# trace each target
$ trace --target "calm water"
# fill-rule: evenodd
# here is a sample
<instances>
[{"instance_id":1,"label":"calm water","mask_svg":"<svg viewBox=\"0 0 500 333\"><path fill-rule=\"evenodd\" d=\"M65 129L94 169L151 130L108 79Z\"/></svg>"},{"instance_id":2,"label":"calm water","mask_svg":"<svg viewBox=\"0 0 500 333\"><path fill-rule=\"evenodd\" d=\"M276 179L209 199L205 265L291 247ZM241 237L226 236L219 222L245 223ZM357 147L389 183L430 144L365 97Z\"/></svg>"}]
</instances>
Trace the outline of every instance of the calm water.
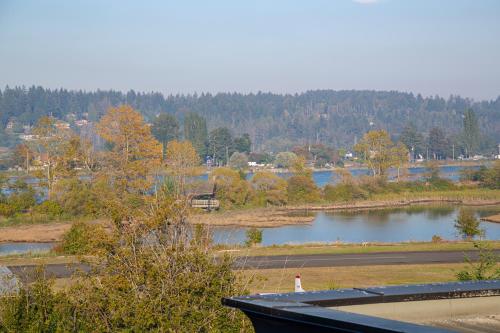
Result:
<instances>
[{"instance_id":1,"label":"calm water","mask_svg":"<svg viewBox=\"0 0 500 333\"><path fill-rule=\"evenodd\" d=\"M459 239L454 226L459 207L450 206L414 206L406 208L377 210L356 212L315 213L316 217L312 224L297 225L263 229L263 245L284 244L295 244L315 242L333 242L337 241L358 243L363 242L385 242L420 241L430 241L433 235L438 235L444 239L450 240ZM218 227L213 230L214 242L227 244L244 243L246 228L230 227ZM500 239L500 224L482 221L481 225L487 239ZM471 208L479 217L500 213L500 206Z\"/></svg>"},{"instance_id":2,"label":"calm water","mask_svg":"<svg viewBox=\"0 0 500 333\"><path fill-rule=\"evenodd\" d=\"M32 252L47 252L54 247L54 243L0 243L0 256L27 253Z\"/></svg>"}]
</instances>

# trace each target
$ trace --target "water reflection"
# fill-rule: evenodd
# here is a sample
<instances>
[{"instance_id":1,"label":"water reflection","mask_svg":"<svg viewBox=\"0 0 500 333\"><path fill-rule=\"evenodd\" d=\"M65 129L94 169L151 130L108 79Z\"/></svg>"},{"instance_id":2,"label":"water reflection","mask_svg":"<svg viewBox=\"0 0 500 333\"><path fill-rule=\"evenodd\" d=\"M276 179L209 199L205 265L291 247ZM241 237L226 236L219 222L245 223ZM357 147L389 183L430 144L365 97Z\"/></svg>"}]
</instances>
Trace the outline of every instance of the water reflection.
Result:
<instances>
[{"instance_id":1,"label":"water reflection","mask_svg":"<svg viewBox=\"0 0 500 333\"><path fill-rule=\"evenodd\" d=\"M453 240L458 238L454 225L460 207L447 205L445 206L413 206L404 208L349 212L322 212L316 213L316 218L312 224L287 226L263 229L263 245L284 244L294 244L316 242L334 242L338 240L345 242L386 242L417 241L430 241L433 235L437 235L445 239ZM214 229L214 240L219 243L242 243L245 238L245 228L231 227L220 227ZM486 239L500 239L500 224L485 222L481 222L481 226L485 231ZM488 207L468 207L478 216L486 216L500 212L500 206L492 206Z\"/></svg>"}]
</instances>

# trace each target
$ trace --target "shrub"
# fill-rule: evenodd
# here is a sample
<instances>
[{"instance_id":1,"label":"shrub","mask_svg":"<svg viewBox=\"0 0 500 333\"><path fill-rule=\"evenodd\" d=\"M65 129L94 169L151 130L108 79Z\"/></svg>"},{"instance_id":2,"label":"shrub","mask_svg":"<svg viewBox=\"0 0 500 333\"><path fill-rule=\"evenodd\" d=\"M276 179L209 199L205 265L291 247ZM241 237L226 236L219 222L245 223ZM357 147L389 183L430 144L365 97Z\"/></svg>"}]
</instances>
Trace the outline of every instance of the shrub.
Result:
<instances>
[{"instance_id":1,"label":"shrub","mask_svg":"<svg viewBox=\"0 0 500 333\"><path fill-rule=\"evenodd\" d=\"M62 208L59 203L51 200L47 200L33 208L33 212L46 215L52 218L56 218L61 216L64 212Z\"/></svg>"},{"instance_id":2,"label":"shrub","mask_svg":"<svg viewBox=\"0 0 500 333\"><path fill-rule=\"evenodd\" d=\"M16 212L13 206L9 205L10 204L0 202L0 216L9 217L13 216Z\"/></svg>"},{"instance_id":3,"label":"shrub","mask_svg":"<svg viewBox=\"0 0 500 333\"><path fill-rule=\"evenodd\" d=\"M471 239L482 234L482 230L479 228L480 222L474 215L471 211L461 208L458 215L457 219L455 221L455 227L459 233L465 239Z\"/></svg>"},{"instance_id":4,"label":"shrub","mask_svg":"<svg viewBox=\"0 0 500 333\"><path fill-rule=\"evenodd\" d=\"M220 200L223 207L242 206L249 202L253 195L252 190L247 181L241 178L237 171L227 168L218 168L212 172L211 176L215 179L216 189L216 197Z\"/></svg>"},{"instance_id":5,"label":"shrub","mask_svg":"<svg viewBox=\"0 0 500 333\"><path fill-rule=\"evenodd\" d=\"M256 193L256 197L260 204L265 205L283 205L287 203L287 181L273 173L269 172L257 172L252 178L251 183Z\"/></svg>"},{"instance_id":6,"label":"shrub","mask_svg":"<svg viewBox=\"0 0 500 333\"><path fill-rule=\"evenodd\" d=\"M99 198L95 191L92 189L90 184L76 179L69 179L59 182L56 186L55 191L55 199L60 205L64 211L66 213L73 216L97 216L99 209Z\"/></svg>"},{"instance_id":7,"label":"shrub","mask_svg":"<svg viewBox=\"0 0 500 333\"><path fill-rule=\"evenodd\" d=\"M360 188L354 184L342 183L337 185L331 185L329 184L324 187L323 191L324 199L333 202L346 202L350 201L368 199L368 192Z\"/></svg>"},{"instance_id":8,"label":"shrub","mask_svg":"<svg viewBox=\"0 0 500 333\"><path fill-rule=\"evenodd\" d=\"M258 244L260 244L262 241L262 230L254 227L249 229L246 232L246 240L245 242L246 246L252 246Z\"/></svg>"},{"instance_id":9,"label":"shrub","mask_svg":"<svg viewBox=\"0 0 500 333\"><path fill-rule=\"evenodd\" d=\"M443 241L442 237L438 235L433 235L432 238L432 242L434 243L438 243Z\"/></svg>"},{"instance_id":10,"label":"shrub","mask_svg":"<svg viewBox=\"0 0 500 333\"><path fill-rule=\"evenodd\" d=\"M479 252L479 259L477 263L472 262L469 257L465 256L465 262L469 264L469 270L463 270L457 273L458 280L463 281L491 280L500 279L500 268L497 266L499 261L499 257L488 247L486 243L480 242L475 242L474 246Z\"/></svg>"},{"instance_id":11,"label":"shrub","mask_svg":"<svg viewBox=\"0 0 500 333\"><path fill-rule=\"evenodd\" d=\"M61 245L61 251L67 254L78 255L94 254L110 248L113 243L112 237L107 233L101 225L78 221L73 224L68 232L63 237Z\"/></svg>"},{"instance_id":12,"label":"shrub","mask_svg":"<svg viewBox=\"0 0 500 333\"><path fill-rule=\"evenodd\" d=\"M288 178L288 186L287 190L288 196L288 201L294 203L306 203L315 202L319 201L320 197L320 192L318 188L315 184L311 176L300 175L296 175Z\"/></svg>"}]
</instances>

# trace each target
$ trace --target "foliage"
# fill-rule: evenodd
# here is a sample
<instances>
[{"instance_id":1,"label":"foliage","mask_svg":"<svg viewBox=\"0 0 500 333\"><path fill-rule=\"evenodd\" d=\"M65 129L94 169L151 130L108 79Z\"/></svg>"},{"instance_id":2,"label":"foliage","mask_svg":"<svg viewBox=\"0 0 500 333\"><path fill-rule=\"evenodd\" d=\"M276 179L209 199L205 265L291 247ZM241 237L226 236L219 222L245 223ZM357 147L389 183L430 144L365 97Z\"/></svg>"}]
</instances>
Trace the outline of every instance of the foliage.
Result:
<instances>
[{"instance_id":1,"label":"foliage","mask_svg":"<svg viewBox=\"0 0 500 333\"><path fill-rule=\"evenodd\" d=\"M341 183L336 185L327 184L323 190L323 196L325 200L332 202L347 202L351 201L367 199L368 197L368 192L362 189L354 183Z\"/></svg>"},{"instance_id":2,"label":"foliage","mask_svg":"<svg viewBox=\"0 0 500 333\"><path fill-rule=\"evenodd\" d=\"M151 128L151 132L156 139L162 144L163 148L163 154L165 155L167 145L170 141L179 139L179 124L176 117L170 114L164 113L160 113L154 120Z\"/></svg>"},{"instance_id":3,"label":"foliage","mask_svg":"<svg viewBox=\"0 0 500 333\"><path fill-rule=\"evenodd\" d=\"M425 148L426 144L425 144L423 135L417 131L416 127L412 123L408 123L404 128L399 138L399 142L400 140L412 154L411 158L414 159L416 155L421 154L423 157L425 154Z\"/></svg>"},{"instance_id":4,"label":"foliage","mask_svg":"<svg viewBox=\"0 0 500 333\"><path fill-rule=\"evenodd\" d=\"M36 194L33 188L27 184L24 180L18 178L14 184L9 184L10 195L6 196L0 195L0 216L10 217L17 213L20 213L28 210L36 205Z\"/></svg>"},{"instance_id":5,"label":"foliage","mask_svg":"<svg viewBox=\"0 0 500 333\"><path fill-rule=\"evenodd\" d=\"M438 160L447 158L450 154L450 144L449 140L446 136L445 132L441 128L437 127L433 127L429 132L428 141L429 153L431 157Z\"/></svg>"},{"instance_id":6,"label":"foliage","mask_svg":"<svg viewBox=\"0 0 500 333\"><path fill-rule=\"evenodd\" d=\"M255 173L251 180L252 185L256 193L256 197L259 204L264 205L274 205L279 206L287 204L287 181L273 173L269 172L264 172L260 171Z\"/></svg>"},{"instance_id":7,"label":"foliage","mask_svg":"<svg viewBox=\"0 0 500 333\"><path fill-rule=\"evenodd\" d=\"M198 167L200 163L199 155L190 141L181 141L173 140L168 143L166 154L166 164L168 173L173 177L177 184L180 192L183 193L187 178L187 177L199 175L201 170Z\"/></svg>"},{"instance_id":8,"label":"foliage","mask_svg":"<svg viewBox=\"0 0 500 333\"><path fill-rule=\"evenodd\" d=\"M364 135L362 139L355 145L354 150L358 153L360 157L368 166L371 169L373 176L385 176L388 169L396 164L393 154L394 145L390 138L388 132L384 130L378 131L370 131Z\"/></svg>"},{"instance_id":9,"label":"foliage","mask_svg":"<svg viewBox=\"0 0 500 333\"><path fill-rule=\"evenodd\" d=\"M246 238L245 243L248 247L256 245L261 243L262 241L262 230L254 227L252 228L247 229L246 234Z\"/></svg>"},{"instance_id":10,"label":"foliage","mask_svg":"<svg viewBox=\"0 0 500 333\"><path fill-rule=\"evenodd\" d=\"M279 168L290 168L293 164L297 158L296 154L292 152L281 152L276 155L274 162L275 166Z\"/></svg>"},{"instance_id":11,"label":"foliage","mask_svg":"<svg viewBox=\"0 0 500 333\"><path fill-rule=\"evenodd\" d=\"M51 218L57 218L63 215L64 211L60 204L58 202L50 200L46 200L33 208L33 212L36 213L46 215Z\"/></svg>"},{"instance_id":12,"label":"foliage","mask_svg":"<svg viewBox=\"0 0 500 333\"><path fill-rule=\"evenodd\" d=\"M111 249L113 244L113 238L100 224L78 221L73 223L69 231L64 236L60 248L64 254L79 255L98 254Z\"/></svg>"},{"instance_id":13,"label":"foliage","mask_svg":"<svg viewBox=\"0 0 500 333\"><path fill-rule=\"evenodd\" d=\"M480 228L480 221L476 218L472 212L466 209L461 208L459 212L458 216L455 222L455 227L460 234L461 234L464 239L471 239L482 234L484 232Z\"/></svg>"},{"instance_id":14,"label":"foliage","mask_svg":"<svg viewBox=\"0 0 500 333\"><path fill-rule=\"evenodd\" d=\"M248 133L246 133L239 137L234 140L234 147L236 151L241 153L250 154L251 150L251 145L252 143L250 137Z\"/></svg>"},{"instance_id":15,"label":"foliage","mask_svg":"<svg viewBox=\"0 0 500 333\"><path fill-rule=\"evenodd\" d=\"M462 138L464 146L465 152L466 157L472 156L476 152L479 147L480 141L480 135L478 121L477 117L475 113L471 108L467 108L464 113L463 120L463 125Z\"/></svg>"},{"instance_id":16,"label":"foliage","mask_svg":"<svg viewBox=\"0 0 500 333\"><path fill-rule=\"evenodd\" d=\"M491 167L481 166L478 170L466 169L461 172L461 180L473 181L478 182L481 187L492 189L500 189L500 161L495 161Z\"/></svg>"},{"instance_id":17,"label":"foliage","mask_svg":"<svg viewBox=\"0 0 500 333\"><path fill-rule=\"evenodd\" d=\"M206 120L198 114L190 112L185 115L184 120L184 139L191 141L196 150L201 158L204 158L207 153L208 136Z\"/></svg>"},{"instance_id":18,"label":"foliage","mask_svg":"<svg viewBox=\"0 0 500 333\"><path fill-rule=\"evenodd\" d=\"M214 179L216 186L216 197L220 200L223 207L242 206L251 201L253 194L253 190L246 180L242 179L237 171L227 168L217 168L211 173L211 177Z\"/></svg>"},{"instance_id":19,"label":"foliage","mask_svg":"<svg viewBox=\"0 0 500 333\"><path fill-rule=\"evenodd\" d=\"M149 126L144 123L142 116L131 107L126 105L115 108L110 108L106 114L101 119L97 127L100 136L112 146L111 150L104 153L104 157L105 161L102 172L112 181L116 190L120 192L139 193L144 193L150 189L154 181L154 172L160 167L161 151L161 146L158 142L151 134Z\"/></svg>"},{"instance_id":20,"label":"foliage","mask_svg":"<svg viewBox=\"0 0 500 333\"><path fill-rule=\"evenodd\" d=\"M319 201L321 196L320 192L318 188L314 182L311 176L301 175L294 175L288 179L288 188L287 186L288 201L291 203L310 203Z\"/></svg>"},{"instance_id":21,"label":"foliage","mask_svg":"<svg viewBox=\"0 0 500 333\"><path fill-rule=\"evenodd\" d=\"M370 119L377 128L382 127L393 133L401 133L410 118L416 130L422 132L434 126L446 128L447 132L459 132L463 128L462 120L458 115L463 114L467 108L473 108L483 136L491 136L494 143L500 142L499 117L500 104L498 99L483 101L476 101L458 96L454 96L447 99L437 96L424 97L417 94L392 91L349 91L315 90L294 95L265 93L249 94L230 93L177 95L164 96L158 92L142 93L131 91L124 93L113 91L99 91L87 92L58 89L53 90L34 86L24 87L4 88L0 97L0 128L4 128L8 121L13 118L21 124L34 124L42 116L51 114L62 120L69 114L75 114L78 119L87 118L93 122L97 122L110 106L116 107L122 104L128 104L142 112L147 119L154 119L157 113L167 113L174 114L180 119L193 111L205 119L209 128L224 127L230 128L237 136L249 132L255 150L266 151L281 151L292 148L295 144L317 138L324 143L333 143L338 147L348 147L352 145L354 136L367 131L372 127L368 121L359 121ZM186 136L194 145L198 151L197 141Z\"/></svg>"},{"instance_id":22,"label":"foliage","mask_svg":"<svg viewBox=\"0 0 500 333\"><path fill-rule=\"evenodd\" d=\"M92 216L94 217L98 215L101 208L100 194L95 191L90 182L85 181L74 178L66 179L57 183L54 190L54 199L66 214L73 216Z\"/></svg>"},{"instance_id":23,"label":"foliage","mask_svg":"<svg viewBox=\"0 0 500 333\"><path fill-rule=\"evenodd\" d=\"M458 280L463 281L493 280L500 278L500 267L498 266L499 258L489 247L487 243L483 242L474 242L475 249L479 251L479 260L475 264L467 255L465 258L466 263L470 266L468 270L463 270L457 273Z\"/></svg>"},{"instance_id":24,"label":"foliage","mask_svg":"<svg viewBox=\"0 0 500 333\"><path fill-rule=\"evenodd\" d=\"M234 152L231 156L229 160L229 166L234 169L243 170L248 168L248 158L246 154L238 152Z\"/></svg>"},{"instance_id":25,"label":"foliage","mask_svg":"<svg viewBox=\"0 0 500 333\"><path fill-rule=\"evenodd\" d=\"M235 150L234 147L233 137L229 129L224 127L220 127L222 128L217 128L211 131L209 135L208 154L211 155L215 164L221 166L227 164L229 158Z\"/></svg>"}]
</instances>

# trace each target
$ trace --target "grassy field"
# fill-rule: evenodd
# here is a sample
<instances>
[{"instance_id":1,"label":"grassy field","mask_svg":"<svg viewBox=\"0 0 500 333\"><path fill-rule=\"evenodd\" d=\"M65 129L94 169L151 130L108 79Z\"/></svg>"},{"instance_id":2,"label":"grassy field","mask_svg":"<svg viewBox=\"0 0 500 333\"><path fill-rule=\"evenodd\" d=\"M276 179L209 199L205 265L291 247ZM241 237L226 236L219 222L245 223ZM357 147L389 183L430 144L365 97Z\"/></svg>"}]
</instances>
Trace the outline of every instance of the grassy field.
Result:
<instances>
[{"instance_id":1,"label":"grassy field","mask_svg":"<svg viewBox=\"0 0 500 333\"><path fill-rule=\"evenodd\" d=\"M443 282L456 281L456 273L465 268L466 264L437 264L415 265L386 265L374 266L311 268L293 269L279 269L251 270L239 272L244 281L251 281L247 286L250 293L257 293L270 292L274 293L283 292L291 292L294 288L294 278L297 273L301 273L302 281L302 287L307 291L341 288L364 287L375 286L409 284Z\"/></svg>"},{"instance_id":2,"label":"grassy field","mask_svg":"<svg viewBox=\"0 0 500 333\"><path fill-rule=\"evenodd\" d=\"M415 242L401 243L369 244L365 246L359 244L343 244L321 245L316 244L304 245L291 245L245 248L238 248L223 250L219 252L228 252L235 256L253 256L276 255L296 255L319 254L338 254L361 253L386 252L399 252L422 251L462 251L474 249L473 242L458 241L456 242ZM491 249L500 249L500 241L487 241Z\"/></svg>"}]
</instances>

